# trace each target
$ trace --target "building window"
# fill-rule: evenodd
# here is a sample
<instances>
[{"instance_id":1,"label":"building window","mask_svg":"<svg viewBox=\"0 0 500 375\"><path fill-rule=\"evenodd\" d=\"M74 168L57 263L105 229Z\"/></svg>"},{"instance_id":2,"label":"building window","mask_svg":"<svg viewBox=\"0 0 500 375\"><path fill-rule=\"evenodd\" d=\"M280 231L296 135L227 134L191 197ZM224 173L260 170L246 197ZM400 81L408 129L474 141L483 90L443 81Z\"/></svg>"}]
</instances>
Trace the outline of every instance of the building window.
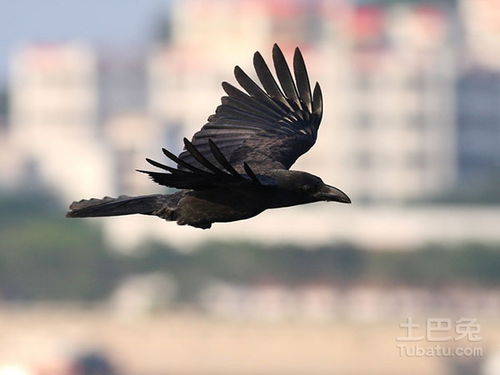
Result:
<instances>
[{"instance_id":1,"label":"building window","mask_svg":"<svg viewBox=\"0 0 500 375\"><path fill-rule=\"evenodd\" d=\"M417 151L407 154L406 159L406 163L405 163L407 167L417 169L423 169L426 163L426 159L424 153L420 151Z\"/></svg>"},{"instance_id":2,"label":"building window","mask_svg":"<svg viewBox=\"0 0 500 375\"><path fill-rule=\"evenodd\" d=\"M372 168L372 167L374 163L374 158L372 153L367 150L360 150L355 156L355 163L357 168L363 169L367 169Z\"/></svg>"},{"instance_id":3,"label":"building window","mask_svg":"<svg viewBox=\"0 0 500 375\"><path fill-rule=\"evenodd\" d=\"M373 127L374 119L372 114L366 111L360 111L355 114L354 122L356 127L361 130L367 130Z\"/></svg>"}]
</instances>

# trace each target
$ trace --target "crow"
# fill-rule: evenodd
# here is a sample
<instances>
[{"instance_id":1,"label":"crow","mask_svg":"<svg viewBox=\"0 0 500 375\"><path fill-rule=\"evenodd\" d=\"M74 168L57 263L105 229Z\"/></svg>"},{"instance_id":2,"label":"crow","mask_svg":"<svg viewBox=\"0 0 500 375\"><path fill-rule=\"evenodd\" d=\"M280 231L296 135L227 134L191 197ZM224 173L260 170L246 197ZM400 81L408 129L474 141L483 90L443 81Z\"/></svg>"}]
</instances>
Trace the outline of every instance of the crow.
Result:
<instances>
[{"instance_id":1,"label":"crow","mask_svg":"<svg viewBox=\"0 0 500 375\"><path fill-rule=\"evenodd\" d=\"M304 60L299 48L295 49L293 60L293 77L281 49L274 43L272 55L277 82L259 51L254 54L253 64L262 87L257 84L237 65L234 70L235 78L244 91L226 82L221 83L226 95L221 98L221 103L205 125L189 140L184 137L184 149L178 156L163 148L165 156L178 165L174 167L146 158L147 162L162 171L137 170L146 174L156 183L179 190L171 194L158 194L139 196L82 200L71 204L67 217L96 217L134 214L153 215L178 224L206 229L216 222L229 222L251 218L267 209L292 206L321 201L351 202L350 198L338 188L325 184L322 179L309 173L289 169L297 158L309 150L316 141L323 110L323 101L320 86L316 83L312 92Z\"/></svg>"}]
</instances>

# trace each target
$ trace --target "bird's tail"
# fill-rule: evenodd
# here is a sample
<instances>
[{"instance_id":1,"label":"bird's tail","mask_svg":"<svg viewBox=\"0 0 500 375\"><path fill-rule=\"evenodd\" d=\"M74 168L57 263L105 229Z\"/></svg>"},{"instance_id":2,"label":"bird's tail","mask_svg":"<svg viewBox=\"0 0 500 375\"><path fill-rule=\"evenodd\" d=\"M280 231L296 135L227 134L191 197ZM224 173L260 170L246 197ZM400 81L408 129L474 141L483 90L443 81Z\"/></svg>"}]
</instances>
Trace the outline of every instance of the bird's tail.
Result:
<instances>
[{"instance_id":1,"label":"bird's tail","mask_svg":"<svg viewBox=\"0 0 500 375\"><path fill-rule=\"evenodd\" d=\"M86 200L75 201L70 206L70 211L67 212L66 217L92 217L115 216L134 214L154 215L157 210L161 209L164 204L168 201L168 196L161 194L153 194L155 195L136 196L138 197L121 196L117 198L106 197L102 199L98 199L94 198Z\"/></svg>"}]
</instances>

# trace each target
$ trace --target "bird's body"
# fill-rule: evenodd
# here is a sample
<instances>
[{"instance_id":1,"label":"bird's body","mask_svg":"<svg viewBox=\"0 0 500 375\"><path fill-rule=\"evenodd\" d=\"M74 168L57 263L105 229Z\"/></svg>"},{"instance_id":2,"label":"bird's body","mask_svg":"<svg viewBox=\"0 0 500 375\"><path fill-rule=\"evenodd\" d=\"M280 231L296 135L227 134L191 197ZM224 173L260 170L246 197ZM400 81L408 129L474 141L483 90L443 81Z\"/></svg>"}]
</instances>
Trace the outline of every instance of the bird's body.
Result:
<instances>
[{"instance_id":1,"label":"bird's body","mask_svg":"<svg viewBox=\"0 0 500 375\"><path fill-rule=\"evenodd\" d=\"M185 149L178 157L163 148L164 154L177 164L177 169L146 158L150 164L165 172L139 171L147 174L158 184L181 189L173 194L157 194L145 196L95 199L73 202L67 217L115 216L133 214L155 215L167 220L204 229L210 228L212 223L237 221L255 216L267 209L292 206L320 201L334 201L350 203L348 196L338 189L323 183L320 178L305 172L288 170L298 157L309 150L315 142L322 115L322 98L318 83L311 94L308 77L300 50L296 49L294 57L294 80L280 49L275 45L273 51L273 61L281 88L274 79L259 52L254 55L254 66L264 89L255 84L239 67L235 68L235 77L247 94L224 81L223 87L227 94L214 114L191 141L184 139Z\"/></svg>"}]
</instances>

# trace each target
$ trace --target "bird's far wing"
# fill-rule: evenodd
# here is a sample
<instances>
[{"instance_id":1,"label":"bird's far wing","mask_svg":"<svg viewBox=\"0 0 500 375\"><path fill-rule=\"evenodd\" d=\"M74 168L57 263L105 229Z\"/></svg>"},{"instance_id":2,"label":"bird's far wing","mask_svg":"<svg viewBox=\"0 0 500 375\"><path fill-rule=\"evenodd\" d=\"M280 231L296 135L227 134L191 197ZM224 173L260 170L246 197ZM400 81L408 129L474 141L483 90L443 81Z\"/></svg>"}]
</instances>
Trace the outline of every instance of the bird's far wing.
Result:
<instances>
[{"instance_id":1,"label":"bird's far wing","mask_svg":"<svg viewBox=\"0 0 500 375\"><path fill-rule=\"evenodd\" d=\"M293 62L294 80L281 49L275 44L273 50L273 61L279 84L277 83L260 53L256 51L253 61L258 78L263 88L258 85L237 66L235 68L235 77L246 93L226 82L221 83L227 95L221 98L222 104L217 107L215 114L209 117L208 122L193 137L191 143L207 161L214 163L217 159L211 148L210 140L216 143L220 150L237 170L242 170L243 162L247 163L259 171L276 168L288 169L298 157L309 150L316 141L317 133L322 116L322 97L319 84L317 82L312 93L306 68L300 50L296 47ZM182 163L187 163L207 172L210 168L197 157L187 147L179 156L179 170L189 169Z\"/></svg>"},{"instance_id":2,"label":"bird's far wing","mask_svg":"<svg viewBox=\"0 0 500 375\"><path fill-rule=\"evenodd\" d=\"M269 177L256 174L245 162L243 165L244 174L236 171L215 143L209 139L208 142L210 150L211 158L215 160L215 163L209 160L188 140L184 138L185 147L187 151L202 168L199 168L191 163L181 159L165 149L163 149L163 154L183 168L171 167L150 159L146 159L150 164L167 172L158 172L139 170L137 171L148 174L156 183L164 186L182 189L190 189L199 190L208 189L216 187L239 187L243 186L262 187L271 187L276 185L275 181Z\"/></svg>"}]
</instances>

